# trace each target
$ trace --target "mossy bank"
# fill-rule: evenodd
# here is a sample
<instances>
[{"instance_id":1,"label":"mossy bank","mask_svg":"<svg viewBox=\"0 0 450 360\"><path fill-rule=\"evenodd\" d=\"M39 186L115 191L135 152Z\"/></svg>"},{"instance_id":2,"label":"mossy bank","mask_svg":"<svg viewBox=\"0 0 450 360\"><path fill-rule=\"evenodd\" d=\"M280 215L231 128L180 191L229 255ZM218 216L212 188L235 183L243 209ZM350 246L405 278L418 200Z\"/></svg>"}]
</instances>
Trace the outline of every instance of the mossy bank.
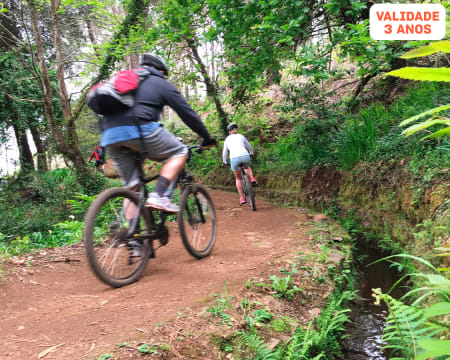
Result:
<instances>
[{"instance_id":1,"label":"mossy bank","mask_svg":"<svg viewBox=\"0 0 450 360\"><path fill-rule=\"evenodd\" d=\"M441 235L448 230L450 214L448 209L450 205L450 170L445 168L441 170L430 179L415 176L408 169L408 164L403 160L400 161L382 161L378 163L361 163L350 171L344 172L331 167L315 167L301 173L283 175L258 173L258 181L257 196L269 198L284 204L305 206L344 218L350 216L354 218L365 231L378 235L379 246L393 250L397 247L403 248L410 253L423 255L440 244ZM233 175L224 169L218 168L207 176L204 180L209 186L235 191Z\"/></svg>"}]
</instances>

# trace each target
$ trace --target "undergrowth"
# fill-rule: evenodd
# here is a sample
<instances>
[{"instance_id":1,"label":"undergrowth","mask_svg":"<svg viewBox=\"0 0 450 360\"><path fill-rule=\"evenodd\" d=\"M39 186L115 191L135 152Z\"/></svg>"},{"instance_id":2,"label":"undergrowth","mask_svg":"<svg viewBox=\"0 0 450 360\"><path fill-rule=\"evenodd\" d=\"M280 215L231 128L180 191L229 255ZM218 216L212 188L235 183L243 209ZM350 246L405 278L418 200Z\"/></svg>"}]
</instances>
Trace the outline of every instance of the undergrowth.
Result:
<instances>
[{"instance_id":1,"label":"undergrowth","mask_svg":"<svg viewBox=\"0 0 450 360\"><path fill-rule=\"evenodd\" d=\"M255 124L262 121L260 114L241 116L235 120L240 127L240 132L248 138L255 150L253 164L256 173L273 174L282 174L305 171L315 166L331 166L344 170L349 170L362 161L378 163L378 162L405 159L410 163L409 168L414 177L425 173L429 176L434 176L443 168L450 166L450 159L447 155L450 149L450 139L446 138L437 141L429 141L418 144L419 134L404 138L398 125L403 119L441 104L450 102L450 97L447 84L422 83L409 88L406 93L390 106L374 103L354 113L350 113L341 107L321 107L320 116L313 116L296 115L300 109L289 107L289 114L276 114L281 119L289 119L292 129L286 134L277 134L277 125L264 125L263 134L253 131ZM195 171L203 176L218 169L221 163L220 148L195 158L191 165ZM270 142L268 139L266 132L270 132Z\"/></svg>"},{"instance_id":2,"label":"undergrowth","mask_svg":"<svg viewBox=\"0 0 450 360\"><path fill-rule=\"evenodd\" d=\"M77 183L77 175L67 168L62 168L44 173L36 172L23 173L12 179L0 190L0 210L5 216L0 217L0 254L7 256L23 254L37 248L54 247L75 243L81 239L84 213L95 195L85 195L86 189ZM107 180L101 175L97 174L97 183L92 185L95 190L104 187Z\"/></svg>"}]
</instances>

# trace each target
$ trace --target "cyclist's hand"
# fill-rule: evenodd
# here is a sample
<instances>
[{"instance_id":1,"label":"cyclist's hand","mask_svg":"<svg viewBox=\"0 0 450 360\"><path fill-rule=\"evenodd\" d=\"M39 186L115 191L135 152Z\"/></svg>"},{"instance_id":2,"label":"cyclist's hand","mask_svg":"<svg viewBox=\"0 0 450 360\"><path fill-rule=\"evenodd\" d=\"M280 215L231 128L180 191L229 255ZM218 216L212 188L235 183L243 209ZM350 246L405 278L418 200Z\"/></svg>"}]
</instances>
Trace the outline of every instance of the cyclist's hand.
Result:
<instances>
[{"instance_id":1,"label":"cyclist's hand","mask_svg":"<svg viewBox=\"0 0 450 360\"><path fill-rule=\"evenodd\" d=\"M207 148L214 147L218 145L217 141L213 138L208 138L203 140L200 146L203 148Z\"/></svg>"}]
</instances>

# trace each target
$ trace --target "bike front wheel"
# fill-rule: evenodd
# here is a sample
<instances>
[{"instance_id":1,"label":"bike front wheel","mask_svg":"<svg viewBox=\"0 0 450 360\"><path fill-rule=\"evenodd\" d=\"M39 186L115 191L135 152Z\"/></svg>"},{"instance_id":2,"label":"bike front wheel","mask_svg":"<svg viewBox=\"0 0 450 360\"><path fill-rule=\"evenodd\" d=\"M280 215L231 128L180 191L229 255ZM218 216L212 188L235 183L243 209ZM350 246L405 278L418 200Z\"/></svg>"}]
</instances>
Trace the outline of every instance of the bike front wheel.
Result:
<instances>
[{"instance_id":1,"label":"bike front wheel","mask_svg":"<svg viewBox=\"0 0 450 360\"><path fill-rule=\"evenodd\" d=\"M89 265L97 277L107 284L113 287L121 287L135 282L143 275L150 256L149 240L141 240L145 235L150 233L153 223L147 208L141 208L139 219L131 220L136 212L139 202L138 194L124 188L111 188L101 193L89 207L85 219L84 242ZM130 231L130 226L133 226L134 231Z\"/></svg>"},{"instance_id":2,"label":"bike front wheel","mask_svg":"<svg viewBox=\"0 0 450 360\"><path fill-rule=\"evenodd\" d=\"M182 192L180 198L180 210L178 213L177 220L181 238L186 249L193 257L200 258L206 257L211 253L216 241L217 229L216 214L213 202L209 194L205 188L200 185L196 184L186 187Z\"/></svg>"}]
</instances>

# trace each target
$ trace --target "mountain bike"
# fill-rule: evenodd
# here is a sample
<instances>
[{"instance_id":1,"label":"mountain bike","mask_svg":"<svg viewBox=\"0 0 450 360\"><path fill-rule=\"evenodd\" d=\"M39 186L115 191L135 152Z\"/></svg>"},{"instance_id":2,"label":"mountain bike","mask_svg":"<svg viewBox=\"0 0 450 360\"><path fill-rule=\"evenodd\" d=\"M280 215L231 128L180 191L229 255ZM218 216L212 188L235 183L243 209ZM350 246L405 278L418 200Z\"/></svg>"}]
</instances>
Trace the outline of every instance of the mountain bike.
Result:
<instances>
[{"instance_id":1,"label":"mountain bike","mask_svg":"<svg viewBox=\"0 0 450 360\"><path fill-rule=\"evenodd\" d=\"M246 201L251 207L253 211L256 211L255 194L252 183L251 184L250 178L245 172L244 166L245 165L241 164L239 165L242 179L242 183L243 187L244 197Z\"/></svg>"},{"instance_id":2,"label":"mountain bike","mask_svg":"<svg viewBox=\"0 0 450 360\"><path fill-rule=\"evenodd\" d=\"M85 217L85 227L83 236L88 262L93 272L100 280L113 287L119 287L131 284L139 279L143 274L150 258L155 257L155 251L168 243L169 231L165 224L168 217L174 215L166 212L154 210L144 206L148 195L148 190L146 184L158 178L159 174L150 177L146 177L142 168L143 159L140 153L127 148L123 150L133 154L139 174L139 184L132 190L122 187L110 188L100 193L90 206ZM176 216L179 231L182 242L187 251L194 257L199 259L210 255L216 242L217 227L215 207L209 194L203 186L195 183L194 176L184 168L175 180L170 185L166 195L172 198L175 188L180 187L180 199L179 204L180 210ZM188 163L193 155L193 149L197 153L202 153L202 148L198 145L188 147Z\"/></svg>"}]
</instances>

